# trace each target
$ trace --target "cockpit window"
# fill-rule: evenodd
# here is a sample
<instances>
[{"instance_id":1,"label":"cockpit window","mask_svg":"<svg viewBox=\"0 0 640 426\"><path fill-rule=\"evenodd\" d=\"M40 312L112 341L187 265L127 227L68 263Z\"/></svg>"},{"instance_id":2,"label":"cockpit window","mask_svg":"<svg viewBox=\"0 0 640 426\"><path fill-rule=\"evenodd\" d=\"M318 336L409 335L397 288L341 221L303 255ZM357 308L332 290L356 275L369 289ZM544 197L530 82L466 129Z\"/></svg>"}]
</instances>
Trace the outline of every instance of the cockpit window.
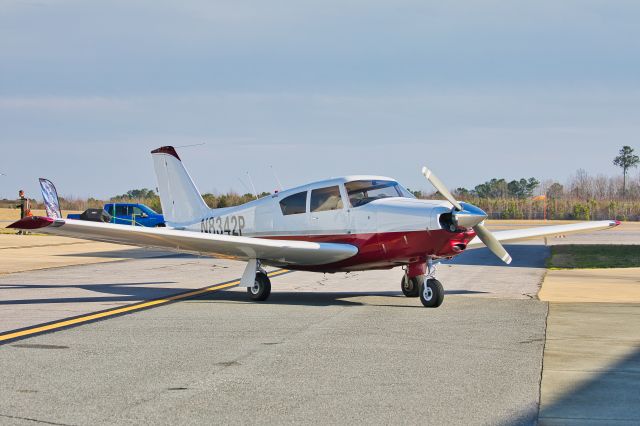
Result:
<instances>
[{"instance_id":1,"label":"cockpit window","mask_svg":"<svg viewBox=\"0 0 640 426\"><path fill-rule=\"evenodd\" d=\"M378 180L363 180L359 181L354 181L346 183L345 185L349 198L352 207L356 207L364 205L372 201L383 198L398 197L411 198L415 198L411 193L394 181Z\"/></svg>"},{"instance_id":2,"label":"cockpit window","mask_svg":"<svg viewBox=\"0 0 640 426\"><path fill-rule=\"evenodd\" d=\"M280 201L280 205L283 215L288 215L301 214L306 212L306 206L307 192L305 191L303 192L297 193L287 197Z\"/></svg>"},{"instance_id":3,"label":"cockpit window","mask_svg":"<svg viewBox=\"0 0 640 426\"><path fill-rule=\"evenodd\" d=\"M311 212L328 211L341 209L343 208L343 204L338 185L325 188L315 189L311 191L310 208Z\"/></svg>"}]
</instances>

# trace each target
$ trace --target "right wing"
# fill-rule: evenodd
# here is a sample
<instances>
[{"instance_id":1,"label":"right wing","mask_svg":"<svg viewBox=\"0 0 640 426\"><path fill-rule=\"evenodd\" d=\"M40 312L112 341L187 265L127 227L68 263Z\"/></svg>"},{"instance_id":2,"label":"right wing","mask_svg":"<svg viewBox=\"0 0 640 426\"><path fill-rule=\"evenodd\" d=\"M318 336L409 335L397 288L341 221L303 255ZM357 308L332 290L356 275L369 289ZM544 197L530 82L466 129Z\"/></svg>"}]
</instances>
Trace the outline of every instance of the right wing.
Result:
<instances>
[{"instance_id":1,"label":"right wing","mask_svg":"<svg viewBox=\"0 0 640 426\"><path fill-rule=\"evenodd\" d=\"M619 225L620 221L593 221L591 222L585 222L562 225L556 225L501 231L493 232L493 234L498 241L512 242L550 236L571 234L576 233L608 229ZM466 247L473 248L485 246L479 238L475 237Z\"/></svg>"},{"instance_id":2,"label":"right wing","mask_svg":"<svg viewBox=\"0 0 640 426\"><path fill-rule=\"evenodd\" d=\"M357 247L349 244L327 243L318 243L295 240L285 240L211 234L162 228L150 228L68 219L55 219L47 217L27 217L8 226L9 228L34 229L44 233L90 240L146 247L160 248L178 252L194 253L241 260L258 259L274 266L301 265L320 265L333 263L350 258L358 253Z\"/></svg>"}]
</instances>

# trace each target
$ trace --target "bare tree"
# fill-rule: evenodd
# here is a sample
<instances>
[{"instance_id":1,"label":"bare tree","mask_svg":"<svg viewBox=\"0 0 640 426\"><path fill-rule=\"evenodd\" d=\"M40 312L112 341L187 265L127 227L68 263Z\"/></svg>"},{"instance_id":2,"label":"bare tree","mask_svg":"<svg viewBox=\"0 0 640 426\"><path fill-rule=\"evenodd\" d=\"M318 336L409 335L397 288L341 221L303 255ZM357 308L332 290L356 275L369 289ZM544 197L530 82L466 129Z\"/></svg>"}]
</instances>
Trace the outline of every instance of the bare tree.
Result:
<instances>
[{"instance_id":1,"label":"bare tree","mask_svg":"<svg viewBox=\"0 0 640 426\"><path fill-rule=\"evenodd\" d=\"M594 195L593 193L595 199L606 199L609 195L609 181L610 181L609 177L600 174L593 179L593 185Z\"/></svg>"},{"instance_id":2,"label":"bare tree","mask_svg":"<svg viewBox=\"0 0 640 426\"><path fill-rule=\"evenodd\" d=\"M592 197L593 189L592 181L593 181L592 177L583 169L578 169L575 174L571 179L569 183L570 187L570 191L573 196L579 199L588 199Z\"/></svg>"}]
</instances>

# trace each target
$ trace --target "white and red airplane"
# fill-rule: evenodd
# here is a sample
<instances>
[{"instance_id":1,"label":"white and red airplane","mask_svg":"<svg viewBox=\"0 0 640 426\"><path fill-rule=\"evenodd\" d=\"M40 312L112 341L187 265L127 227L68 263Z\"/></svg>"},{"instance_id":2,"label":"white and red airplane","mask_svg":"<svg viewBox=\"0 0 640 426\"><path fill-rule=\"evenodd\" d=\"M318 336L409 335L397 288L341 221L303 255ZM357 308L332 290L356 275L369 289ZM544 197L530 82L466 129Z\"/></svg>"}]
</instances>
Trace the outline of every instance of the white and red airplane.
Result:
<instances>
[{"instance_id":1,"label":"white and red airplane","mask_svg":"<svg viewBox=\"0 0 640 426\"><path fill-rule=\"evenodd\" d=\"M428 168L423 168L423 174L448 201L417 199L394 179L378 176L350 176L319 181L284 191L235 207L212 209L208 207L173 147L167 146L152 151L163 213L167 224L167 228L147 228L62 218L54 186L42 185L48 217L28 217L12 224L11 228L34 229L50 234L221 257L247 261L240 285L246 287L250 298L259 302L268 298L272 286L263 266L268 265L289 269L329 273L406 267L400 286L406 297L419 297L424 307L439 307L443 301L445 291L435 276L434 261L455 257L468 249L485 245L508 265L512 260L500 242L611 228L620 224L616 221L600 221L503 231L492 233L483 225L488 215L477 207L457 201L438 178Z\"/></svg>"}]
</instances>

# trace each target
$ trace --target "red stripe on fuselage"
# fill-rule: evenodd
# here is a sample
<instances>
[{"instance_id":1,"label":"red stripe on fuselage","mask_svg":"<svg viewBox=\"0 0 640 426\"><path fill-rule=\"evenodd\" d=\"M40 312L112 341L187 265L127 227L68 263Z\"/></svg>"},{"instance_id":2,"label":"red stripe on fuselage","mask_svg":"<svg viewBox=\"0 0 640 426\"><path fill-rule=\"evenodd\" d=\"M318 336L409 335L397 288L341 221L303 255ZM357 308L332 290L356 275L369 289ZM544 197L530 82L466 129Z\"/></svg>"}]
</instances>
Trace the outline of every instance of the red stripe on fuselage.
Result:
<instances>
[{"instance_id":1,"label":"red stripe on fuselage","mask_svg":"<svg viewBox=\"0 0 640 426\"><path fill-rule=\"evenodd\" d=\"M326 265L307 266L287 265L288 269L322 272L341 272L374 269L387 269L406 264L425 262L428 256L441 257L452 257L461 253L454 246L461 245L466 246L475 236L475 232L471 231L463 232L450 232L445 230L421 231L351 234L329 235L294 235L261 237L273 239L306 241L322 243L340 243L352 245L358 247L358 254L353 257L343 261Z\"/></svg>"}]
</instances>

